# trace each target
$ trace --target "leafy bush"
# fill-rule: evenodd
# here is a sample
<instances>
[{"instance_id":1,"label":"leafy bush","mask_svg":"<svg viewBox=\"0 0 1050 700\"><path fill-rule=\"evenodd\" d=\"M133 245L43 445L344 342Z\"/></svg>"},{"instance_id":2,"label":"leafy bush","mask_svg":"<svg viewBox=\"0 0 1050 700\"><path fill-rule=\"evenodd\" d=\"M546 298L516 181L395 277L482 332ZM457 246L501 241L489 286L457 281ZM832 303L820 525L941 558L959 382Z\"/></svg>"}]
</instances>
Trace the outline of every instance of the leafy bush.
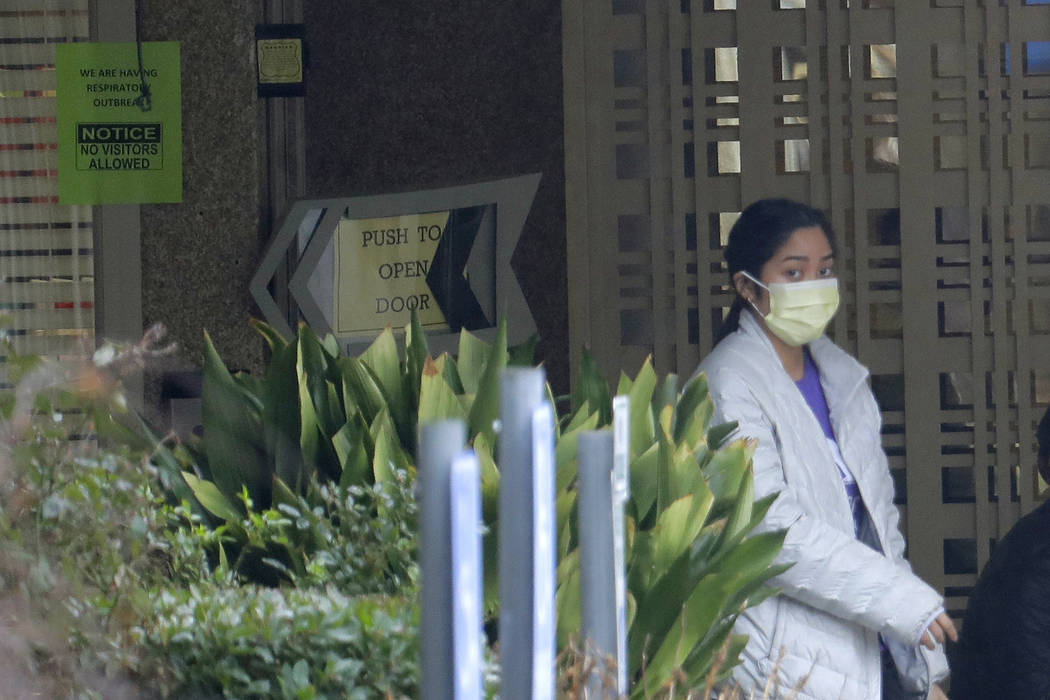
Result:
<instances>
[{"instance_id":1,"label":"leafy bush","mask_svg":"<svg viewBox=\"0 0 1050 700\"><path fill-rule=\"evenodd\" d=\"M783 532L750 536L773 499L755 503L750 462L753 446L743 442L722 444L734 427L709 425L714 412L704 376L695 378L680 391L673 374L661 383L648 360L634 379L622 375L616 393L629 396L631 419L631 495L627 517L629 606L631 611L629 673L637 680L645 667L645 681L637 685L636 695L654 694L673 677L699 684L715 667L724 676L735 662L745 640L730 635L733 623L740 611L774 593L764 583L783 569L770 566L783 541ZM205 370L205 442L211 432L236 432L242 418L207 410L209 396L225 405L250 393L260 421L277 412L266 403L281 393L270 387L298 385L298 393L283 391L287 401L298 401L300 447L294 456L299 469L344 483L380 482L396 467L413 468L415 425L438 419L462 419L468 427L468 438L482 464L487 615L494 619L498 608L497 568L499 464L493 423L498 411L499 374L509 360L504 326L491 346L464 331L460 336L459 357L430 358L415 321L407 330L403 353L388 328L359 358L339 358L333 338L319 339L303 327L295 344L271 339L275 357L262 380L229 377L215 355ZM571 411L556 425L559 549L559 631L562 645L580 624L579 566L575 516L578 435L610 425L612 417L611 391L586 353ZM275 530L256 527L252 533L237 525L242 516L228 496L233 488L253 493L244 473L271 474L269 497L280 509L289 507L293 489L284 486L282 465L242 455L277 454L258 445L240 450L241 462L216 460L217 450L205 451L209 464L196 470L211 477L215 484L187 474L191 490L206 510L225 521L225 534L273 568L287 568L286 579L303 578L305 557L288 559L284 534L242 546L249 535Z\"/></svg>"},{"instance_id":2,"label":"leafy bush","mask_svg":"<svg viewBox=\"0 0 1050 700\"><path fill-rule=\"evenodd\" d=\"M340 357L334 343L305 329L289 344L259 324L274 353L263 378L230 374L210 345L205 368L205 435L199 444L159 440L144 426L128 432L113 377L97 365L60 375L44 398L28 390L6 408L10 428L28 410L34 419L17 423L24 439L7 441L19 479L0 498L0 533L14 554L0 561L0 572L54 610L64 611L81 663L132 674L156 694L243 697L343 697L350 687L357 697L414 695L418 683L417 630L416 507L412 492L416 425L435 419L460 418L481 461L486 553L486 611L495 617L499 471L495 431L500 373L512 360L503 326L491 346L462 332L458 356L431 358L418 327L409 327L403 351L388 328L359 358ZM710 426L713 408L702 376L680 389L673 375L660 382L648 361L633 380L623 375L616 390L630 398L632 495L627 511L630 665L635 697L673 693L674 686L699 687L731 670L743 641L730 634L735 615L764 597L782 535L749 536L771 501L754 502L749 443L722 444L733 426ZM559 629L563 644L579 624L578 556L575 510L578 436L611 423L611 390L587 356L570 410L556 425L559 549ZM94 428L120 440L100 449L93 439L73 441L86 449L71 449L70 436L90 436ZM27 360L27 376L40 376Z\"/></svg>"},{"instance_id":3,"label":"leafy bush","mask_svg":"<svg viewBox=\"0 0 1050 700\"><path fill-rule=\"evenodd\" d=\"M13 650L12 667L36 670L36 678L7 675L4 690L53 696L100 691L106 697L133 682L107 680L102 676L123 676L148 689L142 694L151 698L167 692L195 696L216 691L207 667L193 661L217 650L196 639L159 650L177 635L170 613L176 603L195 609L194 630L207 638L208 630L245 635L243 644L267 644L266 633L288 641L275 655L282 663L268 669L271 695L262 696L235 683L246 674L266 672L235 655L224 657L214 672L228 673L232 692L253 697L343 697L342 680L362 687L356 697L373 697L385 690L407 694L418 681L413 647L416 621L415 504L407 474L394 471L386 482L348 487L308 482L305 495L289 494L286 501L265 509L246 508L236 521L215 527L195 502L173 500L170 473L156 467L145 442L113 420L123 411L117 379L98 363L62 367L34 358L17 358L25 370L17 376L20 390L5 403L0 422L0 605L18 610L20 640L0 639L0 649ZM264 593L240 585L236 567L224 554L239 555L229 531L239 528L246 544L283 544L289 559L272 562L301 588ZM266 616L246 614L239 629L225 627L234 600L245 606L264 599ZM99 443L93 433L99 425L126 442ZM313 624L321 632L314 645L299 643ZM345 608L356 617L310 612ZM321 652L343 638L350 641L331 653ZM389 673L378 661L389 647Z\"/></svg>"},{"instance_id":4,"label":"leafy bush","mask_svg":"<svg viewBox=\"0 0 1050 700\"><path fill-rule=\"evenodd\" d=\"M677 684L686 688L703 687L712 673L716 680L728 675L747 639L730 633L738 613L775 592L764 584L785 568L771 565L783 542L784 532L750 535L774 499L770 497L755 503L751 465L753 445L743 441L723 444L736 425L709 425L714 412L704 375L696 376L679 392L675 375L667 375L662 385L648 360L633 380L622 375L616 392L630 399L630 498L626 506L629 674L636 681L632 698L651 697ZM583 428L597 427L612 421L611 394L587 356L574 400L577 409L573 420L560 436L558 462L560 547L558 605L559 635L563 646L580 627L579 551L575 517L577 457L573 437Z\"/></svg>"},{"instance_id":5,"label":"leafy bush","mask_svg":"<svg viewBox=\"0 0 1050 700\"><path fill-rule=\"evenodd\" d=\"M199 524L193 531L208 552L219 576L229 573L234 581L242 583L260 582L269 585L289 584L300 587L332 585L346 595L392 594L414 590L418 582L417 543L418 509L407 473L397 470L384 482L344 487L337 484L311 484L306 495L286 494L281 502L270 508L257 511L245 493L242 497L246 514L235 515L213 530ZM200 516L195 516L185 524L202 522Z\"/></svg>"},{"instance_id":6,"label":"leafy bush","mask_svg":"<svg viewBox=\"0 0 1050 700\"><path fill-rule=\"evenodd\" d=\"M135 634L145 651L144 667L157 663L151 675L161 693L174 697L279 698L351 698L355 699L417 697L419 678L418 645L418 609L412 600L398 597L346 597L334 589L274 589L253 586L229 587L199 583L184 589L166 590L159 595L153 607L153 614Z\"/></svg>"}]
</instances>

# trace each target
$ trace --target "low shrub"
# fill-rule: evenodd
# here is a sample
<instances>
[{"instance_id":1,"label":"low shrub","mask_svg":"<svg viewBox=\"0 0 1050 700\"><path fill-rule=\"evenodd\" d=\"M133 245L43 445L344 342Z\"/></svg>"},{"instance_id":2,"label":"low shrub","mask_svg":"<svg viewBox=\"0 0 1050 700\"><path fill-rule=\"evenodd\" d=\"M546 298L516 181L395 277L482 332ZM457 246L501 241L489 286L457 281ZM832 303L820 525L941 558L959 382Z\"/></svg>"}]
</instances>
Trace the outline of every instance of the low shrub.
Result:
<instances>
[{"instance_id":1,"label":"low shrub","mask_svg":"<svg viewBox=\"0 0 1050 700\"><path fill-rule=\"evenodd\" d=\"M153 615L133 632L135 642L143 647L143 668L161 694L172 697L277 698L348 698L357 699L417 697L419 680L418 609L414 601L403 597L347 597L332 587L321 589L275 589L256 586L229 587L215 584L196 584L184 589L169 589L161 592L153 604Z\"/></svg>"},{"instance_id":2,"label":"low shrub","mask_svg":"<svg viewBox=\"0 0 1050 700\"><path fill-rule=\"evenodd\" d=\"M418 510L408 473L397 469L383 482L347 486L310 480L304 496L287 492L268 508L256 509L246 491L240 495L243 514L232 511L223 523L213 528L205 525L203 516L195 512L184 524L182 533L196 537L207 550L212 566L221 577L228 572L236 583L306 587L332 585L347 595L392 594L415 588L419 577L416 559ZM199 490L203 481L194 485Z\"/></svg>"},{"instance_id":3,"label":"low shrub","mask_svg":"<svg viewBox=\"0 0 1050 700\"><path fill-rule=\"evenodd\" d=\"M100 440L94 434L101 424L112 432L122 404L117 378L95 363L66 367L22 357L17 395L0 405L0 609L18 611L0 623L0 650L4 650L4 692L69 697L295 697L413 697L418 678L415 541L416 505L407 473L394 471L383 483L348 486L304 482L304 495L285 494L268 508L258 510L245 498L241 516L217 526L194 500L178 500L147 442ZM252 578L242 570L250 562L265 569L282 590L244 584Z\"/></svg>"},{"instance_id":4,"label":"low shrub","mask_svg":"<svg viewBox=\"0 0 1050 700\"><path fill-rule=\"evenodd\" d=\"M64 629L73 644L26 651L29 664L48 669L75 654L79 668L132 678L152 697L412 697L418 693L417 528L413 458L415 425L442 418L462 418L483 466L482 487L489 563L497 540L499 473L495 429L500 371L511 361L504 325L491 346L463 332L458 357L429 357L421 331L410 329L403 355L388 328L360 358L340 358L337 347L303 329L295 344L268 337L275 355L264 379L230 374L213 351L205 369L205 431L203 444L156 437L144 424L120 419L119 380L106 368L121 363L121 352L101 352L79 372L27 361L28 374L14 403L0 404L0 431L10 449L0 452L0 576L31 601L50 629ZM739 611L774 592L764 584L779 569L770 566L782 535L750 535L770 501L754 502L749 443L724 443L732 426L710 426L713 409L702 376L680 389L673 375L660 382L648 361L634 379L622 376L616 391L629 397L631 419L630 500L625 518L632 697L675 696L675 688L703 686L726 676L743 642L729 632ZM575 519L577 440L581 432L607 426L612 415L610 386L586 361L571 411L557 422L559 569L559 624L562 640L579 628L579 561ZM498 608L493 564L486 567L487 612L493 621ZM485 672L491 688L499 671L491 663ZM63 672L76 686L76 667Z\"/></svg>"}]
</instances>

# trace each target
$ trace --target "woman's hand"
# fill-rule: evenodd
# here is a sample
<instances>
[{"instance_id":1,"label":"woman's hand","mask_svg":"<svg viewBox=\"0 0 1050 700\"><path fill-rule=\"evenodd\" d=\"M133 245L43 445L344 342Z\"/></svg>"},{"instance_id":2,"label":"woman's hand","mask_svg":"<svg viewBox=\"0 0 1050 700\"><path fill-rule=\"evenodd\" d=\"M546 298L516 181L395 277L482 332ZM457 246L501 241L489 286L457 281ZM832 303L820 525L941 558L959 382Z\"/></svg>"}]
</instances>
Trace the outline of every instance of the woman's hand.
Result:
<instances>
[{"instance_id":1,"label":"woman's hand","mask_svg":"<svg viewBox=\"0 0 1050 700\"><path fill-rule=\"evenodd\" d=\"M951 619L946 613L942 612L934 620L923 634L921 641L922 644L931 650L935 649L937 643L943 644L947 638L954 642L958 640L958 635L954 625Z\"/></svg>"},{"instance_id":2,"label":"woman's hand","mask_svg":"<svg viewBox=\"0 0 1050 700\"><path fill-rule=\"evenodd\" d=\"M933 684L929 695L928 700L949 700L948 696L944 692L938 684Z\"/></svg>"}]
</instances>

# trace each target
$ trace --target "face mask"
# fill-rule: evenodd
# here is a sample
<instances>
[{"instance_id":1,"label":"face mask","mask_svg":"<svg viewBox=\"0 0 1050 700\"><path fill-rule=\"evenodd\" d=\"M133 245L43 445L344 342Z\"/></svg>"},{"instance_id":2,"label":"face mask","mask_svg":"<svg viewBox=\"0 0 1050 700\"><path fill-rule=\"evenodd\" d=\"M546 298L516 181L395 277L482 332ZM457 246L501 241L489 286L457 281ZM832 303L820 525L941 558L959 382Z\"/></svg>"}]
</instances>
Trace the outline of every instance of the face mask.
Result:
<instances>
[{"instance_id":1,"label":"face mask","mask_svg":"<svg viewBox=\"0 0 1050 700\"><path fill-rule=\"evenodd\" d=\"M801 346L819 338L836 312L840 302L837 278L831 278L799 282L762 284L746 272L741 272L749 279L769 292L771 310L763 318L772 333L790 346Z\"/></svg>"}]
</instances>

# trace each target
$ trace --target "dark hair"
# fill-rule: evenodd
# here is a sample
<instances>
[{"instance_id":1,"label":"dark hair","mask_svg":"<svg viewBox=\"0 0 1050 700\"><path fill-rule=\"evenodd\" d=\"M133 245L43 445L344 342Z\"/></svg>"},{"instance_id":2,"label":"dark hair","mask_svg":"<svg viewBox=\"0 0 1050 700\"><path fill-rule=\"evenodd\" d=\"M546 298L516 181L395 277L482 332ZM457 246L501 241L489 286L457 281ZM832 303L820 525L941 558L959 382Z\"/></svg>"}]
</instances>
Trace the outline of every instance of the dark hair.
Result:
<instances>
[{"instance_id":1,"label":"dark hair","mask_svg":"<svg viewBox=\"0 0 1050 700\"><path fill-rule=\"evenodd\" d=\"M834 236L829 223L821 211L807 205L792 200L779 198L769 198L756 201L744 209L730 231L727 245L724 252L731 286L733 286L733 277L737 272L745 271L756 279L760 278L762 268L790 238L795 231L801 228L817 226L823 230L834 254L836 250ZM716 343L738 328L740 315L745 303L739 295L735 300L716 337Z\"/></svg>"}]
</instances>

